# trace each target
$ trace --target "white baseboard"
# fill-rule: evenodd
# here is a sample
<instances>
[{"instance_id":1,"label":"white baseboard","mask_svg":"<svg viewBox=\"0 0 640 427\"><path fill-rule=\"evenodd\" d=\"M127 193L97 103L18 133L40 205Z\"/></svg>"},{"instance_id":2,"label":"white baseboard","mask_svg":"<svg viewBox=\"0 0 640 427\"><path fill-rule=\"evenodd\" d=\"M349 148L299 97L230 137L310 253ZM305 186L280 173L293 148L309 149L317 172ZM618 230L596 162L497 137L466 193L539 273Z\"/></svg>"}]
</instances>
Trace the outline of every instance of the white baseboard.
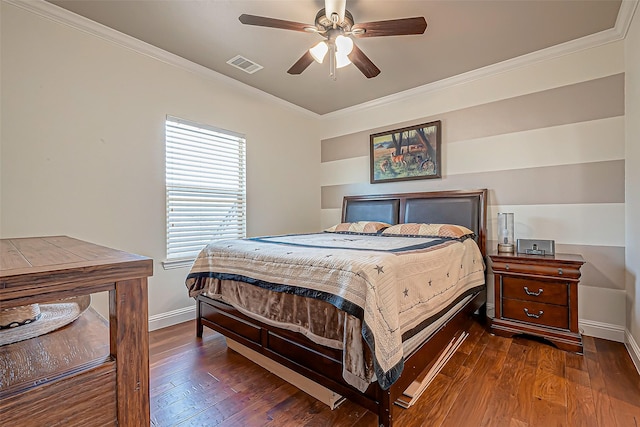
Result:
<instances>
[{"instance_id":1,"label":"white baseboard","mask_svg":"<svg viewBox=\"0 0 640 427\"><path fill-rule=\"evenodd\" d=\"M495 316L495 304L486 302L486 313L487 317L492 318L496 317Z\"/></svg>"},{"instance_id":2,"label":"white baseboard","mask_svg":"<svg viewBox=\"0 0 640 427\"><path fill-rule=\"evenodd\" d=\"M624 343L625 341L625 328L622 326L613 324L594 321L586 319L579 319L579 328L582 334L585 335L608 340ZM495 317L495 305L487 302L487 316L491 318Z\"/></svg>"},{"instance_id":3,"label":"white baseboard","mask_svg":"<svg viewBox=\"0 0 640 427\"><path fill-rule=\"evenodd\" d=\"M626 336L625 345L634 364L639 374L640 372L640 347L628 329L625 334Z\"/></svg>"},{"instance_id":4,"label":"white baseboard","mask_svg":"<svg viewBox=\"0 0 640 427\"><path fill-rule=\"evenodd\" d=\"M594 321L586 319L579 319L579 328L582 334L593 337L623 343L625 342L625 330L624 326Z\"/></svg>"},{"instance_id":5,"label":"white baseboard","mask_svg":"<svg viewBox=\"0 0 640 427\"><path fill-rule=\"evenodd\" d=\"M579 319L579 326L584 335L618 342L625 343L629 352L640 372L640 348L628 331L622 326L583 319ZM170 326L187 321L195 319L195 306L193 306L154 315L149 317L149 331L155 330ZM487 303L487 317L494 317L495 308L494 304Z\"/></svg>"},{"instance_id":6,"label":"white baseboard","mask_svg":"<svg viewBox=\"0 0 640 427\"><path fill-rule=\"evenodd\" d=\"M149 331L152 331L170 326L187 321L195 319L196 315L196 307L194 306L179 309L155 315L149 317Z\"/></svg>"}]
</instances>

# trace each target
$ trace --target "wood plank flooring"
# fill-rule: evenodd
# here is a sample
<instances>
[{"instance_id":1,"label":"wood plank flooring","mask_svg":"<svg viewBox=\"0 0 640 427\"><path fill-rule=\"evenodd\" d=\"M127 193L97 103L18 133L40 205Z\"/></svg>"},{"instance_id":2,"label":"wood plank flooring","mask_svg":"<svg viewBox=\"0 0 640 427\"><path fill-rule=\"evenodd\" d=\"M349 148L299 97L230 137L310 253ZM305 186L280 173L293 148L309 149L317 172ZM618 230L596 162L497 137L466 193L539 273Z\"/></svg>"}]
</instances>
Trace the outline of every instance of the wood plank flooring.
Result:
<instances>
[{"instance_id":1,"label":"wood plank flooring","mask_svg":"<svg viewBox=\"0 0 640 427\"><path fill-rule=\"evenodd\" d=\"M474 324L471 334L414 406L400 413L397 426L440 426L471 427L476 426L549 427L553 426L640 427L640 378L623 344L584 336L585 351L583 356L565 352L532 340L492 336L480 324ZM150 369L151 425L155 427L184 426L339 426L377 426L375 415L348 401L332 411L328 407L236 353L227 349L224 337L206 328L202 340L195 338L195 322L186 322L150 333Z\"/></svg>"}]
</instances>

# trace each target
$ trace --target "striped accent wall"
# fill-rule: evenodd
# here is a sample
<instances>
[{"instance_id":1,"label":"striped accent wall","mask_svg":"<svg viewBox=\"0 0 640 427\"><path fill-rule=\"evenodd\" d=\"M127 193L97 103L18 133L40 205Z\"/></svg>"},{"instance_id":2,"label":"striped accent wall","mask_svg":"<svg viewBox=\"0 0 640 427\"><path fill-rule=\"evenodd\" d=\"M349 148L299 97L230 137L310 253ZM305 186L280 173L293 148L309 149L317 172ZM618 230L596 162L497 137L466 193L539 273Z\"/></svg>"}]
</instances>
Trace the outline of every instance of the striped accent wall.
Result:
<instances>
[{"instance_id":1,"label":"striped accent wall","mask_svg":"<svg viewBox=\"0 0 640 427\"><path fill-rule=\"evenodd\" d=\"M489 189L488 224L488 247L495 247L497 234L495 229L498 211L515 212L516 238L554 239L558 252L581 253L586 260L581 286L620 290L625 287L625 125L624 72L616 73L449 111L387 126L374 128L321 140L321 224L323 228L339 222L343 195L484 188ZM369 134L427 122L442 120L442 163L443 178L378 184L369 184Z\"/></svg>"}]
</instances>

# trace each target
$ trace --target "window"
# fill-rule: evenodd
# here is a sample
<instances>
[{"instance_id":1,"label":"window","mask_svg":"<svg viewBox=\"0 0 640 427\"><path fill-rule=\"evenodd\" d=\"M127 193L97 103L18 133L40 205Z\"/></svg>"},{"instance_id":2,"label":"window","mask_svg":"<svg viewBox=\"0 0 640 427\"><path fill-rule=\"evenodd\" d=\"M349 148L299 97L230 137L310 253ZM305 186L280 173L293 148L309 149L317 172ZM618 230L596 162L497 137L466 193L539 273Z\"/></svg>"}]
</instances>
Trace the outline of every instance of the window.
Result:
<instances>
[{"instance_id":1,"label":"window","mask_svg":"<svg viewBox=\"0 0 640 427\"><path fill-rule=\"evenodd\" d=\"M213 240L246 237L246 217L245 138L239 134L167 116L166 125L166 189L167 211L167 262L165 268L178 267L192 261L206 244Z\"/></svg>"}]
</instances>

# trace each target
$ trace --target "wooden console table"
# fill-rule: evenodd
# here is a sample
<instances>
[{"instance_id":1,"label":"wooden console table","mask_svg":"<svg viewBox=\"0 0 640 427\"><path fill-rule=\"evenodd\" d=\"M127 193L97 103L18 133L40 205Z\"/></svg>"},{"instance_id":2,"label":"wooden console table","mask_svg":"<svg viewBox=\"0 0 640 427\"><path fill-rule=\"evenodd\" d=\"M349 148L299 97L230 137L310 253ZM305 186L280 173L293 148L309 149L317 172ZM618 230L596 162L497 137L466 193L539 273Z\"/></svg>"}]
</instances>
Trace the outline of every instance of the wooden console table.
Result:
<instances>
[{"instance_id":1,"label":"wooden console table","mask_svg":"<svg viewBox=\"0 0 640 427\"><path fill-rule=\"evenodd\" d=\"M109 292L109 325L90 309L77 320L58 330L42 336L0 347L0 425L56 425L75 426L112 425L137 427L150 425L147 279L153 272L153 259L97 245L64 236L0 240L0 308L6 308L34 303L46 303L59 299L105 291Z\"/></svg>"}]
</instances>

